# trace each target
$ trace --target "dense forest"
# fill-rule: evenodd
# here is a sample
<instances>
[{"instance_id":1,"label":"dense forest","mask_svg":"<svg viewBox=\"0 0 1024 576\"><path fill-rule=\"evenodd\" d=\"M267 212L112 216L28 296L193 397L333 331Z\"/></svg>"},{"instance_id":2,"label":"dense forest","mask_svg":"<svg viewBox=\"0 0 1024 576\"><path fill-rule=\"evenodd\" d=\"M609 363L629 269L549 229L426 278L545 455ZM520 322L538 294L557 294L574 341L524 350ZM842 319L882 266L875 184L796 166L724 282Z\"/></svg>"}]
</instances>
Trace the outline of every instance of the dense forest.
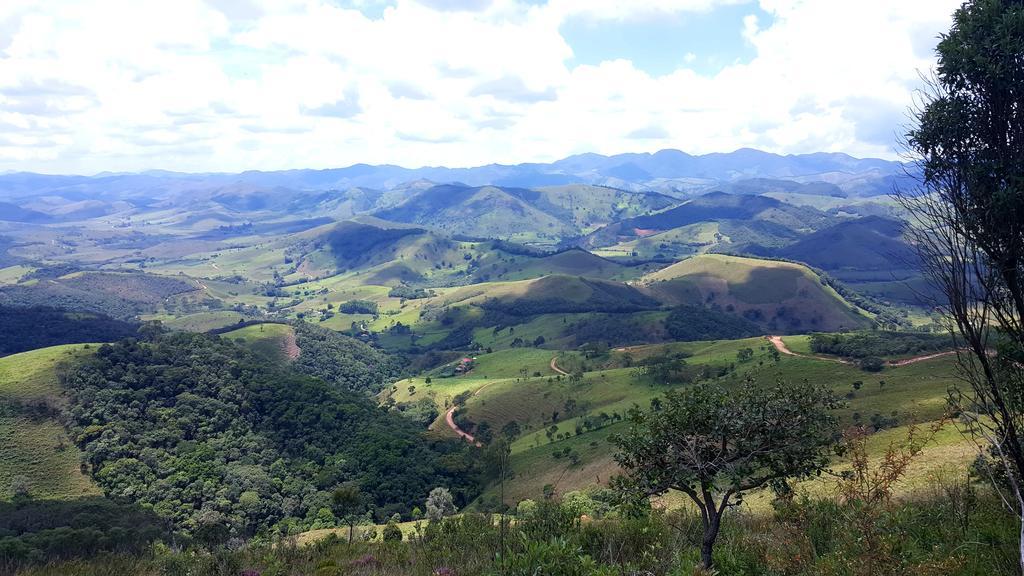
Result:
<instances>
[{"instance_id":1,"label":"dense forest","mask_svg":"<svg viewBox=\"0 0 1024 576\"><path fill-rule=\"evenodd\" d=\"M830 354L859 359L875 357L910 355L948 350L953 343L949 334L941 334L902 332L877 331L846 334L813 334L809 340L812 351L823 354Z\"/></svg>"},{"instance_id":2,"label":"dense forest","mask_svg":"<svg viewBox=\"0 0 1024 576\"><path fill-rule=\"evenodd\" d=\"M365 343L334 331L304 322L295 322L294 326L297 344L302 352L292 365L298 371L339 385L347 389L375 394L392 381L400 377L403 363L400 358L392 356Z\"/></svg>"},{"instance_id":3,"label":"dense forest","mask_svg":"<svg viewBox=\"0 0 1024 576\"><path fill-rule=\"evenodd\" d=\"M73 313L49 307L11 307L0 305L0 356L56 345L65 344L115 341L134 335L138 328L137 324L114 319L100 314L84 313Z\"/></svg>"},{"instance_id":4,"label":"dense forest","mask_svg":"<svg viewBox=\"0 0 1024 576\"><path fill-rule=\"evenodd\" d=\"M365 396L315 378L267 364L243 348L215 336L179 333L158 335L150 341L127 340L100 347L95 356L74 367L64 377L70 400L67 415L73 437L85 453L83 468L88 468L105 493L114 499L145 506L172 522L175 528L202 541L218 542L231 538L273 533L284 534L337 525L330 493L341 484L355 484L364 497L361 513L381 519L396 513L406 517L436 487L445 485L462 505L475 496L479 479L475 462L465 442L428 442L410 420L383 411ZM374 386L373 382L360 383L360 367L346 378L353 388Z\"/></svg>"},{"instance_id":5,"label":"dense forest","mask_svg":"<svg viewBox=\"0 0 1024 576\"><path fill-rule=\"evenodd\" d=\"M681 306L672 310L665 321L665 328L673 339L681 341L691 341L746 338L764 333L757 325L743 318L730 314L702 307L688 306Z\"/></svg>"},{"instance_id":6,"label":"dense forest","mask_svg":"<svg viewBox=\"0 0 1024 576\"><path fill-rule=\"evenodd\" d=\"M145 510L137 506L119 504L100 496L69 501L51 500L37 500L18 496L12 501L0 503L0 573L12 565L32 562L36 563L60 559L92 556L101 552L140 553L155 540L169 537L168 523L149 510Z\"/></svg>"}]
</instances>

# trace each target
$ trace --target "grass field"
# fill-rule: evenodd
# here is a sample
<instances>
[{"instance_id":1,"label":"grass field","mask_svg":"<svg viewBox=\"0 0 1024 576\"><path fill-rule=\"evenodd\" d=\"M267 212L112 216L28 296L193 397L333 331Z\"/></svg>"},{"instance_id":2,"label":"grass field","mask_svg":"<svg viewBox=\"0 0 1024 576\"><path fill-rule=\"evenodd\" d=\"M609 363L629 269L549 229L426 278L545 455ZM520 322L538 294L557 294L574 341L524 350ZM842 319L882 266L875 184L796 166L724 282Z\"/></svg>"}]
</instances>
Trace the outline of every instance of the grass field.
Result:
<instances>
[{"instance_id":1,"label":"grass field","mask_svg":"<svg viewBox=\"0 0 1024 576\"><path fill-rule=\"evenodd\" d=\"M236 341L241 341L259 355L277 362L284 362L289 359L288 354L289 346L294 346L295 336L294 330L291 326L284 324L267 323L248 326L222 334L223 338Z\"/></svg>"},{"instance_id":2,"label":"grass field","mask_svg":"<svg viewBox=\"0 0 1024 576\"><path fill-rule=\"evenodd\" d=\"M604 483L616 472L608 436L627 426L613 417L603 421L603 426L591 429L582 426L583 420L604 414L623 416L633 406L649 409L651 400L677 385L657 385L639 378L631 368L619 368L628 353L634 363L658 354L683 354L691 367L709 366L713 374L724 373L710 380L731 389L750 381L762 386L777 381L809 381L827 384L846 404L836 414L844 428L857 424L871 426L875 417L887 427L870 438L869 449L875 458L913 422L926 426L945 414L947 390L958 384L953 358L945 357L870 373L853 366L812 358L782 356L775 362L770 344L762 337L742 340L654 344L610 351L607 356L586 361L591 369L575 384L550 370L550 357L564 353L529 348L504 350L478 356L475 370L457 378L407 379L396 384L389 393L397 401L409 401L425 396L432 398L442 414L434 424L435 433L455 437L442 418L455 395L465 391L476 392L460 410L474 423L487 422L495 432L514 419L524 432L512 445L512 478L504 485L508 504L522 498L539 498L546 484L561 492ZM975 449L949 424L920 457L907 479L907 488L921 486L934 474L952 467L963 472ZM806 337L786 337L786 344L801 352L806 346ZM752 361L738 362L737 353L747 347L755 352ZM809 491L824 491L827 487L813 482L805 485ZM563 366L582 361L576 354L562 360ZM481 498L492 499L496 493L492 486ZM547 434L552 425L558 427L552 435Z\"/></svg>"},{"instance_id":3,"label":"grass field","mask_svg":"<svg viewBox=\"0 0 1024 576\"><path fill-rule=\"evenodd\" d=\"M819 277L807 267L793 263L714 254L706 254L681 261L645 276L638 284L655 298L667 304L712 305L755 321L771 330L789 333L848 330L868 327L871 322L870 315L849 303L831 288L824 285Z\"/></svg>"},{"instance_id":4,"label":"grass field","mask_svg":"<svg viewBox=\"0 0 1024 576\"><path fill-rule=\"evenodd\" d=\"M100 493L87 474L83 474L79 469L81 453L66 435L61 424L54 418L32 415L23 405L41 403L56 407L61 401L61 389L57 374L59 364L88 353L89 345L66 345L32 351L0 358L0 499L11 499L12 481L20 476L27 480L30 495L37 498L71 499Z\"/></svg>"}]
</instances>

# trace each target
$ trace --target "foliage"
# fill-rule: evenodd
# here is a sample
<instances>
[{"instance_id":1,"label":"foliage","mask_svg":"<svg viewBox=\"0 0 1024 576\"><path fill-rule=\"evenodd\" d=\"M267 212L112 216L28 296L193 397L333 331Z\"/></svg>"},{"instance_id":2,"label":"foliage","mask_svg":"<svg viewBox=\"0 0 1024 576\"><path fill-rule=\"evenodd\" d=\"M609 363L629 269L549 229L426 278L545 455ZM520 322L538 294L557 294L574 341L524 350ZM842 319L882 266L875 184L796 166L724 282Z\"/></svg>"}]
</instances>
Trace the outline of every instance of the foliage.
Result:
<instances>
[{"instance_id":1,"label":"foliage","mask_svg":"<svg viewBox=\"0 0 1024 576\"><path fill-rule=\"evenodd\" d=\"M456 511L454 500L451 493L447 488L441 487L437 487L430 491L430 493L425 503L427 517L432 520L439 520L445 517L453 515Z\"/></svg>"},{"instance_id":2,"label":"foliage","mask_svg":"<svg viewBox=\"0 0 1024 576\"><path fill-rule=\"evenodd\" d=\"M17 565L52 561L64 558L87 558L103 552L140 553L155 539L164 537L168 534L166 523L151 511L134 506L117 504L104 498L93 497L69 501L16 498L11 502L0 502L0 572Z\"/></svg>"},{"instance_id":3,"label":"foliage","mask_svg":"<svg viewBox=\"0 0 1024 576\"><path fill-rule=\"evenodd\" d=\"M294 368L298 371L311 376L317 377L346 389L371 393L377 393L390 382L399 377L401 373L401 361L356 339L348 337L331 330L303 322L296 322L294 326L297 345L301 351L300 356L293 361Z\"/></svg>"},{"instance_id":4,"label":"foliage","mask_svg":"<svg viewBox=\"0 0 1024 576\"><path fill-rule=\"evenodd\" d=\"M696 306L681 306L673 309L665 321L665 328L673 339L683 341L695 341L744 338L764 333L757 325L741 317L712 309Z\"/></svg>"},{"instance_id":5,"label":"foliage","mask_svg":"<svg viewBox=\"0 0 1024 576\"><path fill-rule=\"evenodd\" d=\"M810 347L813 352L860 359L870 357L916 355L931 352L936 352L950 349L953 344L949 335L907 332L874 331L840 334L812 334L810 338Z\"/></svg>"},{"instance_id":6,"label":"foliage","mask_svg":"<svg viewBox=\"0 0 1024 576\"><path fill-rule=\"evenodd\" d=\"M155 552L77 560L23 570L24 576L155 576L183 574L365 574L427 576L481 576L489 574L699 574L697 549L701 533L701 518L687 511L665 513L652 509L630 516L617 509L615 518L582 522L570 515L558 501L545 501L527 516L503 523L493 516L465 514L426 524L401 542L356 540L352 545L335 536L298 548L287 541L213 550L191 549L176 552L157 545ZM895 500L877 515L870 529L888 536L893 556L877 568L898 568L898 572L879 570L877 575L940 576L1009 576L1016 573L1014 539L1019 526L992 493L941 478L911 499ZM774 514L739 514L728 517L717 551L719 573L753 576L867 576L872 556L849 521L856 505L838 499L799 497L777 501Z\"/></svg>"},{"instance_id":7,"label":"foliage","mask_svg":"<svg viewBox=\"0 0 1024 576\"><path fill-rule=\"evenodd\" d=\"M952 398L974 436L995 447L1001 465L1007 468L1017 513L1024 519L1024 394L1024 371L1020 370L1024 349L1024 138L1024 58L1024 3L1009 0L969 0L954 13L952 27L937 45L938 67L906 140L922 190L903 190L898 197L911 222L909 235L918 252L926 276L944 296L938 303L970 353L960 355L961 372L969 387L955 392ZM1020 567L1024 571L1024 537L1020 543ZM992 339L998 329L1002 342Z\"/></svg>"},{"instance_id":8,"label":"foliage","mask_svg":"<svg viewBox=\"0 0 1024 576\"><path fill-rule=\"evenodd\" d=\"M422 288L414 288L403 285L399 285L391 288L388 293L389 297L411 300L414 299L420 299L432 297L435 295L435 291Z\"/></svg>"},{"instance_id":9,"label":"foliage","mask_svg":"<svg viewBox=\"0 0 1024 576\"><path fill-rule=\"evenodd\" d=\"M97 314L81 313L73 313L48 307L9 307L0 305L0 356L62 344L116 341L134 335L138 325Z\"/></svg>"},{"instance_id":10,"label":"foliage","mask_svg":"<svg viewBox=\"0 0 1024 576\"><path fill-rule=\"evenodd\" d=\"M701 555L706 569L713 566L712 551L726 508L740 500L744 493L770 483L777 486L789 478L809 476L822 470L828 463L827 451L835 434L837 420L828 412L839 405L828 389L808 384L790 385L781 384L762 390L748 386L732 393L718 387L703 385L666 393L660 409L646 413L635 407L629 414L629 431L611 437L618 450L614 458L627 474L618 481L620 489L627 493L644 496L658 495L673 489L685 494L698 506L705 524Z\"/></svg>"},{"instance_id":11,"label":"foliage","mask_svg":"<svg viewBox=\"0 0 1024 576\"><path fill-rule=\"evenodd\" d=\"M364 300L349 300L338 305L338 312L348 314L366 314L375 315L378 311L378 306L376 302Z\"/></svg>"},{"instance_id":12,"label":"foliage","mask_svg":"<svg viewBox=\"0 0 1024 576\"><path fill-rule=\"evenodd\" d=\"M331 384L264 363L248 351L220 338L191 334L171 334L144 343L131 340L100 347L94 357L80 362L65 378L70 400L67 417L73 436L86 454L96 481L109 496L151 507L181 530L210 541L278 530L329 527L338 523L330 508L332 489L348 481L358 486L380 518L395 512L407 515L432 487L442 482L457 489L460 499L474 495L474 467L462 442L426 442L411 422L377 408L369 399Z\"/></svg>"}]
</instances>

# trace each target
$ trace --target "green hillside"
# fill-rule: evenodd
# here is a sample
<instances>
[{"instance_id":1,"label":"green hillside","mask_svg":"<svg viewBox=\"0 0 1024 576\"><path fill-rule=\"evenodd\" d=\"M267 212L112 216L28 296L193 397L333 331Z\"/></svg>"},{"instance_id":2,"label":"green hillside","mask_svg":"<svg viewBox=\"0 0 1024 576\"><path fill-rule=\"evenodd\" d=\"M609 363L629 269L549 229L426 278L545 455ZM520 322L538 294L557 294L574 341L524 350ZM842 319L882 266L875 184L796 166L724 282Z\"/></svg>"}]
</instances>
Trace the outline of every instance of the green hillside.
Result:
<instances>
[{"instance_id":1,"label":"green hillside","mask_svg":"<svg viewBox=\"0 0 1024 576\"><path fill-rule=\"evenodd\" d=\"M595 186L579 184L561 186L543 187L536 190L542 195L536 202L539 207L571 222L578 230L585 232L621 219L639 216L664 209L679 203L675 198L654 192L633 192L605 186Z\"/></svg>"},{"instance_id":2,"label":"green hillside","mask_svg":"<svg viewBox=\"0 0 1024 576\"><path fill-rule=\"evenodd\" d=\"M638 284L647 294L668 305L703 305L741 316L771 331L789 332L812 331L835 331L870 326L871 320L828 287L808 268L792 263L722 255L707 254L687 259L645 276Z\"/></svg>"},{"instance_id":3,"label":"green hillside","mask_svg":"<svg viewBox=\"0 0 1024 576\"><path fill-rule=\"evenodd\" d=\"M676 256L692 253L702 246L713 244L736 251L751 245L780 246L796 240L802 235L828 225L832 221L827 214L812 208L790 205L765 196L740 195L713 192L692 199L675 207L655 213L621 220L595 231L580 239L579 245L589 248L619 246L634 243L634 252L649 252L652 246L664 256ZM717 223L718 227L707 237L708 223ZM659 236L675 229L688 229L679 234ZM650 244L639 242L651 238Z\"/></svg>"},{"instance_id":4,"label":"green hillside","mask_svg":"<svg viewBox=\"0 0 1024 576\"><path fill-rule=\"evenodd\" d=\"M221 334L222 337L236 342L242 343L260 357L273 362L282 363L294 360L300 352L296 343L295 330L286 324L262 323L249 326Z\"/></svg>"},{"instance_id":5,"label":"green hillside","mask_svg":"<svg viewBox=\"0 0 1024 576\"><path fill-rule=\"evenodd\" d=\"M66 433L58 417L58 411L63 405L62 390L58 377L59 367L91 353L91 346L76 344L50 347L0 358L0 500L11 499L13 485L20 484L26 487L29 495L35 498L71 499L101 494L98 488L80 467L83 455Z\"/></svg>"},{"instance_id":6,"label":"green hillside","mask_svg":"<svg viewBox=\"0 0 1024 576\"><path fill-rule=\"evenodd\" d=\"M868 374L854 365L837 363L833 360L773 354L771 345L761 337L736 340L657 344L616 349L590 357L555 350L511 349L476 355L472 371L445 379L434 372L429 383L422 377L401 380L382 394L385 403L405 407L424 400L434 403L438 415L430 427L440 437L456 437L443 416L461 394L462 404L455 410L455 424L485 440L514 425L519 431L512 445L512 477L504 484L506 502L540 498L545 485L552 485L558 494L603 484L617 471L607 437L622 428L621 418L634 404L646 408L667 390L701 381L716 382L729 388L751 383L768 385L778 380L828 383L848 404L838 413L845 426L859 423L877 430L878 438L870 441L875 454L883 450L886 440L900 435L907 424L932 422L943 414L947 389L956 383L955 360L948 356L887 368L879 374ZM973 457L972 447L956 433L940 435L926 450L928 458L916 462L902 491L926 484L929 475L951 465L961 466ZM786 344L796 351L806 349L806 337L786 337ZM582 370L582 377L575 381L555 370L553 366L567 372ZM477 501L480 505L497 496L496 485ZM810 482L803 489L821 492L825 484ZM741 351L748 349L753 353L745 361L739 358ZM753 498L754 506L766 506L764 498ZM665 366L665 371L643 368Z\"/></svg>"},{"instance_id":7,"label":"green hillside","mask_svg":"<svg viewBox=\"0 0 1024 576\"><path fill-rule=\"evenodd\" d=\"M450 234L507 239L528 242L554 243L559 239L573 234L574 230L572 223L544 211L532 204L539 196L539 192L513 188L505 189L494 186L470 187L455 185L441 185L425 190L393 208L376 213L382 219L423 225Z\"/></svg>"}]
</instances>

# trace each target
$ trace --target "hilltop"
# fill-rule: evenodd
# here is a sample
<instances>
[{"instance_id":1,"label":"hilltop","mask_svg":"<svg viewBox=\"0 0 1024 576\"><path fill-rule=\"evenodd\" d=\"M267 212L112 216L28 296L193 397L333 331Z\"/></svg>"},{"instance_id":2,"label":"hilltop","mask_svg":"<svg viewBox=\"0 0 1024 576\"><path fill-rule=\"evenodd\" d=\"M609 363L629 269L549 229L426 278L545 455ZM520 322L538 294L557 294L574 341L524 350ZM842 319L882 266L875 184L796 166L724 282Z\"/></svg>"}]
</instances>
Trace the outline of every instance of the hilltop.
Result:
<instances>
[{"instance_id":1,"label":"hilltop","mask_svg":"<svg viewBox=\"0 0 1024 576\"><path fill-rule=\"evenodd\" d=\"M872 322L868 316L846 301L832 289L825 286L819 277L807 267L792 263L722 255L709 254L690 258L643 277L638 284L647 293L665 304L705 306L742 317L769 330L791 333L806 331L837 331L868 327Z\"/></svg>"},{"instance_id":2,"label":"hilltop","mask_svg":"<svg viewBox=\"0 0 1024 576\"><path fill-rule=\"evenodd\" d=\"M832 221L829 216L813 208L788 204L767 196L732 194L721 192L711 192L687 201L673 208L647 215L624 219L599 229L575 241L581 246L601 249L601 253L663 258L678 257L714 249L721 250L742 251L752 246L782 246L799 240L802 236L828 224Z\"/></svg>"}]
</instances>

